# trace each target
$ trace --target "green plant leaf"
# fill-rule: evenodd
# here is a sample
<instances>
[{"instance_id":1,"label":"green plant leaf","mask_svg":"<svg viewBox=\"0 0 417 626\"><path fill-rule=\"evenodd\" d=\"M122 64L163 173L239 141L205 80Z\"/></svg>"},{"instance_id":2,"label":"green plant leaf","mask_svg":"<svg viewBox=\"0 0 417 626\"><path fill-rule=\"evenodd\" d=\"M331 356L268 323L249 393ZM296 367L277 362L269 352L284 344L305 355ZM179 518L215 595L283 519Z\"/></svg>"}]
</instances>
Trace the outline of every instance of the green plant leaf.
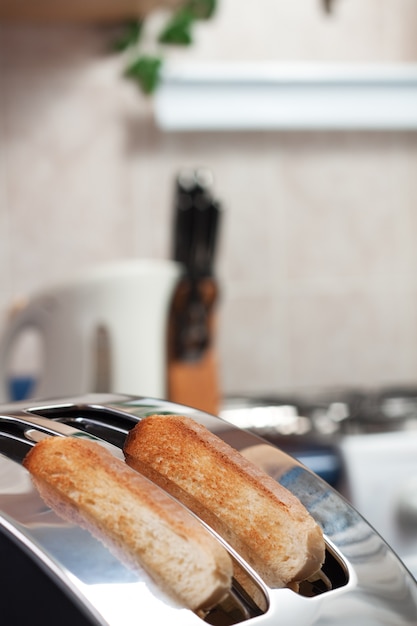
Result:
<instances>
[{"instance_id":1,"label":"green plant leaf","mask_svg":"<svg viewBox=\"0 0 417 626\"><path fill-rule=\"evenodd\" d=\"M153 93L159 84L160 80L160 73L162 65L162 60L161 58L148 55L143 55L134 61L126 70L126 75L137 82L145 94Z\"/></svg>"},{"instance_id":2,"label":"green plant leaf","mask_svg":"<svg viewBox=\"0 0 417 626\"><path fill-rule=\"evenodd\" d=\"M190 45L192 41L191 27L195 19L193 13L186 7L184 7L175 12L159 36L158 40L160 43L174 45Z\"/></svg>"},{"instance_id":3,"label":"green plant leaf","mask_svg":"<svg viewBox=\"0 0 417 626\"><path fill-rule=\"evenodd\" d=\"M141 34L143 25L143 21L133 21L126 24L125 31L118 40L114 41L113 48L116 52L117 51L121 52L137 44L140 39Z\"/></svg>"},{"instance_id":4,"label":"green plant leaf","mask_svg":"<svg viewBox=\"0 0 417 626\"><path fill-rule=\"evenodd\" d=\"M217 6L217 0L184 0L184 5L175 11L158 38L158 42L163 44L187 46L193 43L192 28L195 21L204 20L211 18ZM161 75L162 59L156 56L141 54L125 69L125 75L135 81L146 95L154 92L160 83ZM144 24L142 20L126 23L125 31L113 45L113 51L123 52L139 44Z\"/></svg>"}]
</instances>

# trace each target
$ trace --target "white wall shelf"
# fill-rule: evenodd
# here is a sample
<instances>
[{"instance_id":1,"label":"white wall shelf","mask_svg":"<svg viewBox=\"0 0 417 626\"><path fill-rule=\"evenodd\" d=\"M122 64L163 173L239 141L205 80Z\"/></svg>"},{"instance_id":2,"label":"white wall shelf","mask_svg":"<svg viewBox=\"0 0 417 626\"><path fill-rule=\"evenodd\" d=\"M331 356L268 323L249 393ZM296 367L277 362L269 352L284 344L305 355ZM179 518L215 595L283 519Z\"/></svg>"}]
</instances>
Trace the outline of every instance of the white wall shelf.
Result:
<instances>
[{"instance_id":1,"label":"white wall shelf","mask_svg":"<svg viewBox=\"0 0 417 626\"><path fill-rule=\"evenodd\" d=\"M155 115L157 126L166 131L312 130L417 130L417 64L367 65L245 63L195 63L166 65L161 86L155 96Z\"/></svg>"}]
</instances>

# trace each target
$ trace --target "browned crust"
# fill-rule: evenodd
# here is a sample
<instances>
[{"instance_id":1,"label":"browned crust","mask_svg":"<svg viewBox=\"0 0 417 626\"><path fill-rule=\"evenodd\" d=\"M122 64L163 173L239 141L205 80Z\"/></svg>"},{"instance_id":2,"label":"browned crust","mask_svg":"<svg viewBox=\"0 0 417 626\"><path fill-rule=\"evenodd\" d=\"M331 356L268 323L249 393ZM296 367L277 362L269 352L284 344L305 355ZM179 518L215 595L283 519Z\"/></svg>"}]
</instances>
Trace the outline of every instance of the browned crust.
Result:
<instances>
[{"instance_id":1,"label":"browned crust","mask_svg":"<svg viewBox=\"0 0 417 626\"><path fill-rule=\"evenodd\" d=\"M31 473L35 484L47 504L63 517L84 527L101 540L124 562L135 569L143 567L164 591L182 604L194 610L211 605L221 599L231 587L232 563L226 551L193 516L158 487L129 467L99 444L84 439L55 437L48 437L40 442L29 452L24 461L24 465ZM193 577L207 575L199 589L194 588Z\"/></svg>"},{"instance_id":2,"label":"browned crust","mask_svg":"<svg viewBox=\"0 0 417 626\"><path fill-rule=\"evenodd\" d=\"M142 420L129 433L124 450L127 463L157 483L192 510L222 536L246 559L271 587L278 587L307 578L321 567L324 559L324 539L320 528L299 500L295 496L230 446L203 426L190 418L176 415L153 415Z\"/></svg>"}]
</instances>

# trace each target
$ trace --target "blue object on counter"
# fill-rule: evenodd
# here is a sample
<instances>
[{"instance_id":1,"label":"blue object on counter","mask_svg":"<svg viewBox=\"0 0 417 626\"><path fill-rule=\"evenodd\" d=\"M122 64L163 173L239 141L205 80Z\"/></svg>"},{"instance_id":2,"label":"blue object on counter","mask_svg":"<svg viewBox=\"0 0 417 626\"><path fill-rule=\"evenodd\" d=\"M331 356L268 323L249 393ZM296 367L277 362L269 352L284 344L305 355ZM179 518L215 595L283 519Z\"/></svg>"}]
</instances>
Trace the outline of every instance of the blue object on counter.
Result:
<instances>
[{"instance_id":1,"label":"blue object on counter","mask_svg":"<svg viewBox=\"0 0 417 626\"><path fill-rule=\"evenodd\" d=\"M9 389L9 395L12 401L20 401L29 398L31 393L35 386L36 381L33 377L27 376L17 376L9 379L8 383Z\"/></svg>"}]
</instances>

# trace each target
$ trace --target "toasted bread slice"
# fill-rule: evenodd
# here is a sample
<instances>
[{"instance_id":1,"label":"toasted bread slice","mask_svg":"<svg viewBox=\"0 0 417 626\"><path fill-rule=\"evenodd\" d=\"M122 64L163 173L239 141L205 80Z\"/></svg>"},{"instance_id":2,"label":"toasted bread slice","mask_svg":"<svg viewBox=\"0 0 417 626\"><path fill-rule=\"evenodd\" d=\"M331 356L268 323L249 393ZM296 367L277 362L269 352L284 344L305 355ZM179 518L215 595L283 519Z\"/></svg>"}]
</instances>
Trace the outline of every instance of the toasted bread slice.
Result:
<instances>
[{"instance_id":1,"label":"toasted bread slice","mask_svg":"<svg viewBox=\"0 0 417 626\"><path fill-rule=\"evenodd\" d=\"M32 475L34 482L45 502L61 516L85 528L98 538L125 563L134 569L143 568L163 591L183 605L193 610L206 609L220 601L230 590L233 570L232 559L224 548L200 522L182 506L157 486L136 472L96 442L78 438L48 437L35 445L25 458L24 465Z\"/></svg>"},{"instance_id":2,"label":"toasted bread slice","mask_svg":"<svg viewBox=\"0 0 417 626\"><path fill-rule=\"evenodd\" d=\"M299 500L286 489L206 428L191 418L177 415L151 415L142 420L129 432L124 449L126 463L158 484L193 511L230 544L258 573L271 588L282 587L305 579L320 569L324 560L325 546L322 530Z\"/></svg>"}]
</instances>

